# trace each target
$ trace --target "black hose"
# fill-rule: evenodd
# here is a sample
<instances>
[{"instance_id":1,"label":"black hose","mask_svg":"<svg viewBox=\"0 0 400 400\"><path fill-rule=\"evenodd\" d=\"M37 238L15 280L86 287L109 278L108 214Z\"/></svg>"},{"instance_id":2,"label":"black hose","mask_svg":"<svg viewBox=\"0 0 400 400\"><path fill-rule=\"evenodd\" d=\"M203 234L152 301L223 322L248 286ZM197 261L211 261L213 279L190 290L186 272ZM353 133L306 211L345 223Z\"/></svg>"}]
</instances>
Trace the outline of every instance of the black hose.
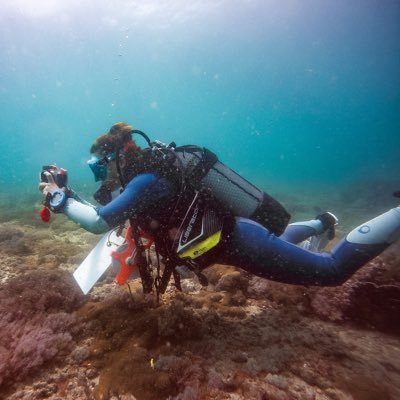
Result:
<instances>
[{"instance_id":1,"label":"black hose","mask_svg":"<svg viewBox=\"0 0 400 400\"><path fill-rule=\"evenodd\" d=\"M132 134L138 134L143 137L146 141L148 144L150 148L151 146L151 142L148 136L143 132L139 130L132 130Z\"/></svg>"},{"instance_id":2,"label":"black hose","mask_svg":"<svg viewBox=\"0 0 400 400\"><path fill-rule=\"evenodd\" d=\"M116 153L116 164L117 170L121 185L122 188L124 189L126 185L126 183L123 177L119 162L119 156L121 149L118 149ZM132 134L138 134L144 138L150 147L151 147L151 142L148 136L143 132L139 130L132 130Z\"/></svg>"}]
</instances>

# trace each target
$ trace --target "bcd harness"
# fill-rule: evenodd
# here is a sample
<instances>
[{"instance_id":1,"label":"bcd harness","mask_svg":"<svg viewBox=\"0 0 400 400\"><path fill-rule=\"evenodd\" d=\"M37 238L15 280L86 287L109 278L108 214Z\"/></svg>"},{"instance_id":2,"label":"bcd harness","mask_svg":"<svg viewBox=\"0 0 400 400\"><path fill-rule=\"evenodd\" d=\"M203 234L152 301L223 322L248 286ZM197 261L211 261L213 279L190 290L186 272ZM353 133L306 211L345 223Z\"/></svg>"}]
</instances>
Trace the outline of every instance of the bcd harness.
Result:
<instances>
[{"instance_id":1,"label":"bcd harness","mask_svg":"<svg viewBox=\"0 0 400 400\"><path fill-rule=\"evenodd\" d=\"M227 221L233 221L233 216L241 216L255 220L277 235L281 234L289 221L290 216L281 204L264 192L260 190L220 162L217 156L208 149L190 145L177 147L174 143L166 145L158 141L153 142L140 130L131 131L144 137L150 147L143 149L143 158L140 169L136 173L152 172L165 177L176 184L179 192L166 226L152 237L140 230L137 216L129 219L130 225L126 235L128 249L122 254L116 256L121 263L121 270L125 268L125 274L117 276L117 282L123 284L135 266L128 264L134 258L140 273L144 293L149 293L154 286L157 292L157 297L166 290L170 277L174 277L176 287L181 291L180 276L176 268L185 265L197 275L201 284L207 285L207 279L201 272L200 265L196 259L215 247L222 240L222 230ZM151 273L151 258L146 256L145 250L149 249L154 240L157 259L157 275L154 280ZM120 156L117 151L117 168L123 190L125 185L118 161ZM173 240L168 239L168 230L175 226L176 233ZM163 258L164 270L161 276L159 259L160 253ZM142 244L144 238L147 244Z\"/></svg>"}]
</instances>

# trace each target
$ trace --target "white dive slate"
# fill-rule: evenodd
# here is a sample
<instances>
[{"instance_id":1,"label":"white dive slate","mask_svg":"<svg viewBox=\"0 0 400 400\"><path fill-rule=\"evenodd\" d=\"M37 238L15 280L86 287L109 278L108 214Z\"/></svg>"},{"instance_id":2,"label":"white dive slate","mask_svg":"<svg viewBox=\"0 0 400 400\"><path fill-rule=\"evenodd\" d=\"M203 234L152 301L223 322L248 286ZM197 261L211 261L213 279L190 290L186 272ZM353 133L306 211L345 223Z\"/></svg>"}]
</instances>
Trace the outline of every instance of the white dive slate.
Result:
<instances>
[{"instance_id":1,"label":"white dive slate","mask_svg":"<svg viewBox=\"0 0 400 400\"><path fill-rule=\"evenodd\" d=\"M124 241L124 237L116 235L115 231L107 232L75 271L73 275L84 294L88 293L111 264L112 259L111 256L112 251L116 250ZM110 247L106 244L111 243Z\"/></svg>"}]
</instances>

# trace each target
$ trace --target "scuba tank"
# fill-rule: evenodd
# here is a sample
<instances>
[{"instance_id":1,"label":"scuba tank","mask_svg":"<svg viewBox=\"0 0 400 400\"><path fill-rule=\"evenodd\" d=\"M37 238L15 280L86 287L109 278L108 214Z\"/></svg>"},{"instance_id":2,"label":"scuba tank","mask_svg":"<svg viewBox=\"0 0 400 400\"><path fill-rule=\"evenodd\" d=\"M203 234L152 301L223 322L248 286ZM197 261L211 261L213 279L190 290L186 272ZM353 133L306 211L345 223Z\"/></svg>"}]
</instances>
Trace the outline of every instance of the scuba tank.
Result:
<instances>
[{"instance_id":1,"label":"scuba tank","mask_svg":"<svg viewBox=\"0 0 400 400\"><path fill-rule=\"evenodd\" d=\"M218 160L217 156L209 150L195 146L184 146L175 148L175 153L187 170L186 174L192 179L191 184L198 189L202 189L209 192L226 208L236 216L248 218L258 222L272 232L278 235L282 234L286 227L290 219L290 215L278 201L249 182L234 171Z\"/></svg>"},{"instance_id":2,"label":"scuba tank","mask_svg":"<svg viewBox=\"0 0 400 400\"><path fill-rule=\"evenodd\" d=\"M215 154L208 149L193 145L177 146L173 143L166 145L158 141L151 142L143 132L135 130L132 132L142 135L148 142L149 148L144 150L147 167L151 170L155 170L161 174L180 179L186 187L190 187L196 191L205 191L211 195L227 210L236 216L248 218L259 223L278 236L283 233L290 219L290 215L278 201L252 184L221 162Z\"/></svg>"}]
</instances>

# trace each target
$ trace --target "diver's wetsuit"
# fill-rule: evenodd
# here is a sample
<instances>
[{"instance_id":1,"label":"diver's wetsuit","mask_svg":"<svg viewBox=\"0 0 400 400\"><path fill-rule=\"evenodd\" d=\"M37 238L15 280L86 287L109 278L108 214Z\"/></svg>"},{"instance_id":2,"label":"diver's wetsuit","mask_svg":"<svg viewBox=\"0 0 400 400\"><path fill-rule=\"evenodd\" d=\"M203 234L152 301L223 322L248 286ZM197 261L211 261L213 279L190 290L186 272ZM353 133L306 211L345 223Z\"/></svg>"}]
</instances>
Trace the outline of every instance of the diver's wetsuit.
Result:
<instances>
[{"instance_id":1,"label":"diver's wetsuit","mask_svg":"<svg viewBox=\"0 0 400 400\"><path fill-rule=\"evenodd\" d=\"M310 236L321 234L323 230L321 221L315 220L289 225L280 237L270 233L267 229L252 220L236 217L232 228L215 248L199 258L200 263L204 268L214 263L223 263L239 267L255 275L286 283L323 286L338 285L347 280L354 272L389 246L400 235L400 207L397 207L357 227L338 243L331 253L314 253L296 245ZM72 198L68 199L63 211L71 219L87 230L96 233L105 232L135 215L143 215L151 219L158 220L169 214L169 208L178 195L176 187L166 179L151 173L144 173L133 178L128 184L122 194L105 206L98 208L80 202Z\"/></svg>"}]
</instances>

